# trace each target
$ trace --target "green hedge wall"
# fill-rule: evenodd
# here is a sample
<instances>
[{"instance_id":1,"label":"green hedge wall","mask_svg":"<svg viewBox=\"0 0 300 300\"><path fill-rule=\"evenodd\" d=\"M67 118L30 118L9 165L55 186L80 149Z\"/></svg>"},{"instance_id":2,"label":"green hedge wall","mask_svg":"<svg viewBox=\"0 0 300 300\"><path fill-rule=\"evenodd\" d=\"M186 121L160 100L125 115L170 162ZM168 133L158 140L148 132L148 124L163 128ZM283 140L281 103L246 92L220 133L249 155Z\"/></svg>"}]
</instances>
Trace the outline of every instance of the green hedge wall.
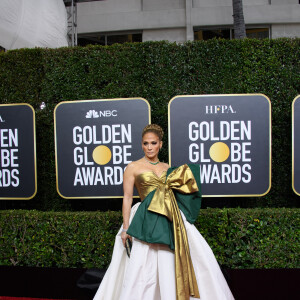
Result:
<instances>
[{"instance_id":1,"label":"green hedge wall","mask_svg":"<svg viewBox=\"0 0 300 300\"><path fill-rule=\"evenodd\" d=\"M88 268L93 267L106 268L110 262L115 236L122 221L121 212L46 212L15 210L13 211L0 211L0 265L55 267L81 267ZM224 266L231 268L300 268L299 217L300 209L290 209L282 208L272 209L268 208L244 209L236 209L206 209L201 211L195 225L210 245L219 263Z\"/></svg>"},{"instance_id":2,"label":"green hedge wall","mask_svg":"<svg viewBox=\"0 0 300 300\"><path fill-rule=\"evenodd\" d=\"M0 95L1 103L30 103L36 110L37 138L38 192L35 198L29 201L0 201L0 209L14 208L48 210L69 210L120 209L122 199L110 200L65 200L59 197L56 191L53 128L53 112L55 105L62 101L67 100L142 97L149 101L152 109L152 121L161 125L167 131L167 109L169 100L176 95L195 94L264 93L271 99L273 124L272 133L273 152L272 167L272 187L270 193L260 198L241 198L221 199L207 198L203 200L204 207L237 207L297 207L299 202L291 187L291 102L300 92L300 39L254 40L212 40L205 42L192 42L181 44L158 42L135 43L102 47L98 46L52 49L24 49L0 54ZM164 147L161 158L167 162L167 147ZM46 103L46 109L39 110L42 101ZM167 143L167 133L164 142Z\"/></svg>"}]
</instances>

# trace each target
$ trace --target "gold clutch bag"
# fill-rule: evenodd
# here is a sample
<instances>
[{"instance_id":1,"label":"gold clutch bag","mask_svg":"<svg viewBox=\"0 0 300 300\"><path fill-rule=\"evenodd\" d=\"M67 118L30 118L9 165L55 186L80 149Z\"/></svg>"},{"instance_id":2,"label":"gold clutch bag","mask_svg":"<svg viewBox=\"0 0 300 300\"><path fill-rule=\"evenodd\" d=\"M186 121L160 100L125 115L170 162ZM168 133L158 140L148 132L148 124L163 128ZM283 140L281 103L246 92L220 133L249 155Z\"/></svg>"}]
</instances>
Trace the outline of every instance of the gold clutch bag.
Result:
<instances>
[{"instance_id":1,"label":"gold clutch bag","mask_svg":"<svg viewBox=\"0 0 300 300\"><path fill-rule=\"evenodd\" d=\"M128 237L125 242L125 246L126 252L128 256L129 257L130 257L132 245L132 242L131 241Z\"/></svg>"}]
</instances>

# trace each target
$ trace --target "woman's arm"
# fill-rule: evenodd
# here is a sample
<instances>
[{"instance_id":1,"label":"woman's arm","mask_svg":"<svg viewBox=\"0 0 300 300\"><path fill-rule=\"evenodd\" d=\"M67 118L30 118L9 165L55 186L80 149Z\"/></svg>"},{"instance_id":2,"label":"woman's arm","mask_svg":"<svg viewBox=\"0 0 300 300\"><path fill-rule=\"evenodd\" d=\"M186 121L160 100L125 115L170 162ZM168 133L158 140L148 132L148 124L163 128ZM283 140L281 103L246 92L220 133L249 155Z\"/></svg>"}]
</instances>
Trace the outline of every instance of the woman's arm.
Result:
<instances>
[{"instance_id":1,"label":"woman's arm","mask_svg":"<svg viewBox=\"0 0 300 300\"><path fill-rule=\"evenodd\" d=\"M132 202L133 200L133 193L135 177L134 176L134 168L132 165L128 165L124 173L123 180L123 187L124 193L122 209L123 219L123 230L128 230L129 224L129 220ZM125 242L128 237L131 239L131 237L124 231L123 231L121 235L121 238L124 246L125 246Z\"/></svg>"}]
</instances>

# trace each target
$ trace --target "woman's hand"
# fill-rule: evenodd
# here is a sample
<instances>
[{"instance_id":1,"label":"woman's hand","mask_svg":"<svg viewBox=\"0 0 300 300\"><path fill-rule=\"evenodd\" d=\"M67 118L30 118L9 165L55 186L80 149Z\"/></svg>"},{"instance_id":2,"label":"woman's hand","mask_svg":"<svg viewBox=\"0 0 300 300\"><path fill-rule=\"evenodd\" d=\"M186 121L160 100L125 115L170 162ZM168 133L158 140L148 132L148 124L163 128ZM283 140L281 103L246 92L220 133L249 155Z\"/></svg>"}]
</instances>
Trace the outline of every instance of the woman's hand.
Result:
<instances>
[{"instance_id":1,"label":"woman's hand","mask_svg":"<svg viewBox=\"0 0 300 300\"><path fill-rule=\"evenodd\" d=\"M125 248L125 243L127 238L129 238L132 242L132 237L129 235L124 231L121 233L121 237L123 245Z\"/></svg>"}]
</instances>

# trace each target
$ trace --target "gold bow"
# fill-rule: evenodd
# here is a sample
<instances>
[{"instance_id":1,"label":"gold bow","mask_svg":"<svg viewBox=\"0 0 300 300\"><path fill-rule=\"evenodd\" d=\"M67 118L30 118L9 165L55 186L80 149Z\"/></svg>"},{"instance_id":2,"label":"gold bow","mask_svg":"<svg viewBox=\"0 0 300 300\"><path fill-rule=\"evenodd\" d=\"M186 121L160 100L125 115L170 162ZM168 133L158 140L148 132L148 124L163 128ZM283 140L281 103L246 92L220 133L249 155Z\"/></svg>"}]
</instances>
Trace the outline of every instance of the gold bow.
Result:
<instances>
[{"instance_id":1,"label":"gold bow","mask_svg":"<svg viewBox=\"0 0 300 300\"><path fill-rule=\"evenodd\" d=\"M173 221L175 252L175 268L176 280L177 300L189 300L191 296L196 298L200 298L198 287L190 255L187 234L176 199L174 195L173 190L177 191L184 194L188 194L199 191L196 181L190 168L185 164L172 171L167 178L165 184L159 185L156 190L148 209L150 211L166 216L171 221Z\"/></svg>"}]
</instances>

